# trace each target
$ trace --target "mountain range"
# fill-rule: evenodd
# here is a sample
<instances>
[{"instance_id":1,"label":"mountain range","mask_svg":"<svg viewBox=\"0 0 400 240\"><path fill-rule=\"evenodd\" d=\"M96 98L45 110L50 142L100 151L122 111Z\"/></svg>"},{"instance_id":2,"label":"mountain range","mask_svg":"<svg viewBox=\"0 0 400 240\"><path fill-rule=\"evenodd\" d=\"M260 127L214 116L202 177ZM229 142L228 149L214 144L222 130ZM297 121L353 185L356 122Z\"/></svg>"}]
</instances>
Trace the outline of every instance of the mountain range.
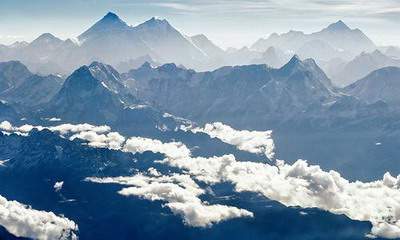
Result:
<instances>
[{"instance_id":1,"label":"mountain range","mask_svg":"<svg viewBox=\"0 0 400 240\"><path fill-rule=\"evenodd\" d=\"M209 71L223 66L242 65L257 63L264 63L276 68L283 66L295 53L302 59L312 58L324 68L326 61L331 65L340 62L348 62L363 52L371 52L378 48L360 29L350 29L342 20L334 23L318 32L308 34L298 31L292 31L279 35L275 33L266 39L260 39L249 48L230 49L224 50L219 47L203 34L188 36L182 33L172 26L167 20L154 17L136 26L130 26L114 13L110 12L74 39L62 40L49 33L44 33L30 43L20 42L7 46L3 45L0 48L0 61L18 60L25 64L33 73L68 75L74 70L83 65L87 65L94 61L102 62L112 65L119 71L125 72L146 62L150 62L155 66L167 63L173 63L200 71ZM396 55L396 47L384 48L392 58ZM336 72L332 75L327 72L330 77L336 80ZM338 80L339 85L344 81Z\"/></svg>"},{"instance_id":2,"label":"mountain range","mask_svg":"<svg viewBox=\"0 0 400 240\"><path fill-rule=\"evenodd\" d=\"M149 64L145 64L141 67L122 75L125 83L137 97L165 111L199 122L223 121L239 128L263 129L268 126L273 128L293 126L293 122L302 122L303 126L321 126L325 124L335 125L338 119L346 118L349 124L356 119L360 121L369 117L361 115L373 112L386 109L375 106L373 102L364 102L333 86L330 80L312 59L302 61L295 55L290 61L280 68L276 69L263 65L253 65L230 67L225 67L209 72L198 72L177 67L175 64L168 64L154 68Z\"/></svg>"},{"instance_id":3,"label":"mountain range","mask_svg":"<svg viewBox=\"0 0 400 240\"><path fill-rule=\"evenodd\" d=\"M400 67L400 60L388 56L384 54L378 50L374 50L376 51L366 53L366 51L357 56L353 59L345 64L341 66L336 66L333 72L331 72L333 81L339 86L346 86L352 83L357 80L362 78L366 76L373 71L384 67L395 66Z\"/></svg>"},{"instance_id":4,"label":"mountain range","mask_svg":"<svg viewBox=\"0 0 400 240\"><path fill-rule=\"evenodd\" d=\"M223 121L240 128L288 127L294 121L304 125L317 127L332 125L340 118L346 118L349 124L354 121L367 120L371 114L386 112L386 107L377 107L378 101L393 106L393 98L379 97L392 90L387 96L396 96L396 68L391 72L385 74L385 69L379 70L367 77L346 88L337 88L313 59L302 60L296 55L280 68L272 68L264 64L258 64L219 68L213 71L199 72L181 67L171 63L156 67L147 62L137 69L121 74L110 65L94 62L87 66L80 67L65 79L53 75L41 76L33 74L19 61L0 63L3 89L0 95L10 112L16 118L35 115L37 119L60 119L67 122L85 122L97 124L107 123L115 127L127 126L127 129L141 129L145 132L157 127L173 129L181 124L174 119L163 117L164 111L200 123L215 121ZM386 88L377 88L378 84ZM369 99L364 96L376 96ZM269 52L276 51L270 48Z\"/></svg>"},{"instance_id":5,"label":"mountain range","mask_svg":"<svg viewBox=\"0 0 400 240\"><path fill-rule=\"evenodd\" d=\"M188 151L194 155L185 154L182 165L199 160L205 164L217 162L206 158L224 155L252 160L248 165L259 167L274 161L253 153L243 153L241 141L247 141L258 146L262 132L272 128L277 157L292 165L300 157L319 165L311 169L320 173L323 169L335 169L351 180L375 180L389 169L395 173L399 172L397 156L400 139L396 92L399 69L392 67L380 69L346 88L337 88L313 59L301 60L296 54L280 68L273 68L263 64L223 67L212 71L198 72L172 63L159 66L145 63L140 67L121 74L110 65L95 61L78 68L65 79L54 76L33 75L24 65L17 61L1 63L3 93L23 91L18 94L0 95L0 99L8 98L0 103L0 119L22 124L21 128L14 128L5 122L1 122L0 143L0 173L0 187L2 196L28 204L35 208L54 211L69 217L79 225L79 236L83 239L91 239L101 231L100 239L119 238L124 235L157 239L168 234L182 238L204 234L224 235L228 232L241 239L248 233L235 232L236 228L244 228L251 222L257 237L288 235L279 226L265 232L265 225L282 226L276 220L266 223L264 217L234 219L205 228L194 228L182 224L182 214L165 205L137 197L127 197L116 194L122 189L116 184L98 186L85 177L125 177L140 176L145 178L152 175L152 181L174 178L171 182L161 184L164 194L177 181L186 181L190 174L184 169L166 165L167 160ZM200 203L242 206L258 214L283 216L299 223L289 235L299 236L309 226L299 208L288 208L254 193L235 192L231 184L221 182L205 190ZM309 213L311 221L341 224L337 229L343 229L343 239L363 239L371 224L352 220L342 215L334 215L318 209L302 209ZM332 226L309 229L305 239L312 235L319 239L329 239L326 233ZM193 128L212 121L221 121L243 131L226 128L219 129L217 124L211 124L201 132L196 132ZM6 230L0 228L0 236L9 237ZM55 132L69 132L73 133L60 136ZM258 130L255 139L251 138L254 129ZM26 124L41 124L36 129ZM179 187L178 190L185 191L191 187ZM214 173L218 166L207 168ZM171 154L165 160L163 154ZM152 230L155 223L158 231ZM231 139L229 131L234 131Z\"/></svg>"},{"instance_id":6,"label":"mountain range","mask_svg":"<svg viewBox=\"0 0 400 240\"><path fill-rule=\"evenodd\" d=\"M313 46L313 52L320 55L321 60L334 57L340 57L344 58L348 55L353 56L365 51L370 51L376 49L375 45L360 29L350 29L343 21L339 20L338 22L332 24L318 32L307 34L300 31L291 31L281 34L273 33L266 39L261 38L251 46L252 49L260 51L264 51L272 46L278 47L285 51L299 53L312 54L305 51L308 50Z\"/></svg>"},{"instance_id":7,"label":"mountain range","mask_svg":"<svg viewBox=\"0 0 400 240\"><path fill-rule=\"evenodd\" d=\"M44 118L57 118L67 122L84 122L98 124L106 124L131 134L140 132L150 134L155 131L158 131L156 127L173 129L183 123L173 118L165 118L163 113L133 96L128 89L123 83L118 72L110 66L98 62L94 62L88 66L83 66L76 70L67 78L59 91L49 101L49 102L38 109L38 114Z\"/></svg>"},{"instance_id":8,"label":"mountain range","mask_svg":"<svg viewBox=\"0 0 400 240\"><path fill-rule=\"evenodd\" d=\"M0 239L17 239L23 237L45 239L46 234L60 234L48 239L74 239L72 233L83 239L330 239L364 239L368 237L400 237L398 215L399 177L392 177L400 173L400 117L400 68L395 47L379 48L358 29L350 29L342 20L312 34L294 31L260 40L251 47L222 50L203 34L187 36L178 31L165 19L153 18L136 26L130 26L111 11L74 40L62 40L50 34L44 34L30 43L21 42L0 48L0 69ZM59 229L53 226L60 219L68 223L68 229ZM45 233L38 238L36 232Z\"/></svg>"}]
</instances>

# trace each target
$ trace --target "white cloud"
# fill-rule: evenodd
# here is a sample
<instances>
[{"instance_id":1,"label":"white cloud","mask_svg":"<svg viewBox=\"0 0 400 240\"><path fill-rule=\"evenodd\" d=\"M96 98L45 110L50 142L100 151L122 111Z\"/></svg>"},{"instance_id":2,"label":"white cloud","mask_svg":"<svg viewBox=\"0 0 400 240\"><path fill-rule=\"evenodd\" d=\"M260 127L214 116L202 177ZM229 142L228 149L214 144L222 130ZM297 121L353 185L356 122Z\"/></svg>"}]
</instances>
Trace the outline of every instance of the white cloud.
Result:
<instances>
[{"instance_id":1,"label":"white cloud","mask_svg":"<svg viewBox=\"0 0 400 240\"><path fill-rule=\"evenodd\" d=\"M185 144L178 142L164 143L158 140L138 137L131 137L120 148L126 151L135 153L149 151L165 154L166 158L160 162L184 170L187 175L160 176L154 169L149 170L151 177L139 175L128 177L97 179L90 180L100 182L114 182L129 186L119 193L126 195L135 195L152 200L162 200L167 202L167 206L176 214L182 215L187 224L197 226L204 226L216 222L220 219L245 213L240 210L213 205L207 205L197 197L204 193L190 177L209 184L228 182L234 184L236 192L255 192L261 194L267 198L278 201L287 206L314 207L326 210L336 214L344 214L354 220L370 221L372 225L371 233L377 236L392 238L400 238L400 176L394 177L387 173L383 176L382 180L371 182L350 182L344 178L336 171L324 171L317 165L309 165L305 160L299 160L291 165L277 159L275 164L238 161L234 155L215 156L210 158L198 157L192 157L190 151ZM237 131L223 126L217 131L212 128L208 132L213 136L218 136L235 145L254 150L264 146L259 144L262 140L250 138L248 145L243 145L243 137L234 138ZM0 129L20 131L29 127L15 128L4 122L0 124ZM90 141L98 141L96 134L94 138L83 137ZM92 125L90 129L97 128ZM105 128L107 133L110 128ZM75 128L70 125L69 129ZM240 132L239 137L244 132Z\"/></svg>"},{"instance_id":2,"label":"white cloud","mask_svg":"<svg viewBox=\"0 0 400 240\"><path fill-rule=\"evenodd\" d=\"M264 154L270 159L273 159L275 154L274 152L275 146L272 137L272 131L258 131L238 130L231 128L231 127L220 122L214 122L216 123L207 124L202 128L198 127L194 128L189 128L183 127L182 130L189 130L195 133L200 132L208 134L212 138L217 138L224 142L236 146L239 150L247 151L251 153Z\"/></svg>"},{"instance_id":3,"label":"white cloud","mask_svg":"<svg viewBox=\"0 0 400 240\"><path fill-rule=\"evenodd\" d=\"M6 167L6 163L10 160L8 159L6 160L0 160L0 167Z\"/></svg>"},{"instance_id":4,"label":"white cloud","mask_svg":"<svg viewBox=\"0 0 400 240\"><path fill-rule=\"evenodd\" d=\"M163 2L159 2L157 3L152 3L153 6L156 6L168 8L176 10L193 11L197 11L198 9L196 7L181 3L173 3L175 2L167 3Z\"/></svg>"},{"instance_id":5,"label":"white cloud","mask_svg":"<svg viewBox=\"0 0 400 240\"><path fill-rule=\"evenodd\" d=\"M181 0L177 1L172 1L156 2L150 3L152 6L161 7L183 13L200 14L204 15L209 14L219 14L223 13L228 14L240 13L245 14L269 14L272 19L299 17L299 20L325 17L350 16L361 18L366 17L371 17L372 14L391 12L398 10L398 2L391 0L372 1L358 0L351 1L345 0L326 1L322 0L300 0L296 1L288 0L275 0L261 1L257 0L243 1L228 1L224 0L212 1L207 0L197 1L185 1Z\"/></svg>"},{"instance_id":6,"label":"white cloud","mask_svg":"<svg viewBox=\"0 0 400 240\"><path fill-rule=\"evenodd\" d=\"M400 236L400 202L399 177L395 178L386 173L383 180L369 183L358 182L351 182L341 177L339 173L333 171L325 172L318 166L309 166L305 160L299 160L291 166L278 159L276 167L265 163L243 162L237 161L233 155L226 155L219 157L204 158L200 157L192 158L189 150L180 143L178 148L175 143L163 143L157 140L135 138L135 148L124 148L128 151L132 149L135 153L140 147L140 152L151 151L164 153L168 157L161 162L186 170L189 174L201 181L211 184L221 182L230 182L234 184L236 191L241 192L245 191L258 192L266 197L280 202L288 206L315 207L339 214L344 214L355 220L369 221L373 224L372 233L384 237ZM144 140L142 145L141 140ZM178 150L185 149L185 151Z\"/></svg>"},{"instance_id":7,"label":"white cloud","mask_svg":"<svg viewBox=\"0 0 400 240\"><path fill-rule=\"evenodd\" d=\"M4 121L0 123L0 129L4 130L5 131L13 131L13 127L10 122L6 121Z\"/></svg>"},{"instance_id":8,"label":"white cloud","mask_svg":"<svg viewBox=\"0 0 400 240\"><path fill-rule=\"evenodd\" d=\"M190 150L183 143L179 142L162 143L161 141L148 138L136 137L132 137L127 140L125 145L123 149L126 151L136 153L142 153L146 151L151 151L157 153L162 153L168 157L176 159L181 158L189 158L191 154Z\"/></svg>"},{"instance_id":9,"label":"white cloud","mask_svg":"<svg viewBox=\"0 0 400 240\"><path fill-rule=\"evenodd\" d=\"M154 176L156 177L161 176L161 173L156 169L152 167L147 170L147 171L150 176Z\"/></svg>"},{"instance_id":10,"label":"white cloud","mask_svg":"<svg viewBox=\"0 0 400 240\"><path fill-rule=\"evenodd\" d=\"M61 119L59 118L52 117L54 118L48 118L47 120L51 122L56 122L61 121Z\"/></svg>"},{"instance_id":11,"label":"white cloud","mask_svg":"<svg viewBox=\"0 0 400 240\"><path fill-rule=\"evenodd\" d=\"M129 177L103 178L87 178L88 181L100 183L116 183L129 186L119 191L120 194L126 196L138 196L152 201L159 200L167 202L165 205L175 214L182 216L185 224L196 227L206 227L224 220L241 217L253 217L252 213L246 210L230 206L220 205L210 205L202 201L198 196L204 194L204 190L199 187L188 175L174 174L170 176L145 176L140 174Z\"/></svg>"},{"instance_id":12,"label":"white cloud","mask_svg":"<svg viewBox=\"0 0 400 240\"><path fill-rule=\"evenodd\" d=\"M70 137L71 141L72 140L76 138L86 140L89 142L89 146L103 148L108 148L116 150L121 149L122 146L125 141L125 138L118 133L116 132L112 132L104 134L98 134L97 132L93 131L83 131L77 133Z\"/></svg>"},{"instance_id":13,"label":"white cloud","mask_svg":"<svg viewBox=\"0 0 400 240\"><path fill-rule=\"evenodd\" d=\"M9 201L0 195L0 225L4 227L9 232L18 237L24 237L43 240L70 239L77 239L75 233L78 229L77 225L72 221L64 217L53 214L55 213L35 210L27 206L15 201Z\"/></svg>"},{"instance_id":14,"label":"white cloud","mask_svg":"<svg viewBox=\"0 0 400 240\"><path fill-rule=\"evenodd\" d=\"M104 126L106 125L100 126L96 126L85 123L83 124L63 124L56 126L47 128L50 129L48 130L59 132L63 135L71 133L75 133L87 131L92 131L98 133L98 134L108 132L111 130L109 126Z\"/></svg>"},{"instance_id":15,"label":"white cloud","mask_svg":"<svg viewBox=\"0 0 400 240\"><path fill-rule=\"evenodd\" d=\"M53 187L55 191L56 192L62 191L61 190L64 184L64 182L62 181L58 182L56 182Z\"/></svg>"},{"instance_id":16,"label":"white cloud","mask_svg":"<svg viewBox=\"0 0 400 240\"><path fill-rule=\"evenodd\" d=\"M239 192L257 192L270 199L278 201L287 206L314 207L326 210L336 214L344 214L355 220L369 221L373 224L372 234L384 237L393 238L400 237L400 177L395 178L385 173L384 180L366 183L360 182L351 182L341 177L339 173L333 171L325 172L318 166L309 166L305 160L299 160L292 165L286 164L282 161L276 166L263 163L245 162L238 162L232 154L220 157L215 157L206 160L202 158L193 158L187 161L180 159L167 159L169 165L185 169L193 176L198 179L209 183L230 182L235 185L235 190Z\"/></svg>"}]
</instances>

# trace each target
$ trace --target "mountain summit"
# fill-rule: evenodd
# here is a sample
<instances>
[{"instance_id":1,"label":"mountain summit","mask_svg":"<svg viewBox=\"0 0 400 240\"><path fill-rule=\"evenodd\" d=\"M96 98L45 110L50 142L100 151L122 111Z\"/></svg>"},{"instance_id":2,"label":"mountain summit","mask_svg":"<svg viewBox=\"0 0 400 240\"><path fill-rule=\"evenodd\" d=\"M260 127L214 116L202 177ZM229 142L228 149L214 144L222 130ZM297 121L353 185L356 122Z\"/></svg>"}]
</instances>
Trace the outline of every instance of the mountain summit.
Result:
<instances>
[{"instance_id":1,"label":"mountain summit","mask_svg":"<svg viewBox=\"0 0 400 240\"><path fill-rule=\"evenodd\" d=\"M113 32L124 31L129 29L129 26L123 21L114 13L110 12L108 12L104 17L83 33L77 37L79 41L84 41L90 38L93 38L98 37L101 35L108 34L112 34Z\"/></svg>"},{"instance_id":2,"label":"mountain summit","mask_svg":"<svg viewBox=\"0 0 400 240\"><path fill-rule=\"evenodd\" d=\"M192 65L206 58L205 54L188 39L170 24L167 20L154 17L136 26L129 26L114 13L108 12L104 17L83 33L78 38L81 43L82 52L89 62L94 60L109 63L116 66L122 62L126 62L144 56L148 56L158 62L174 62L178 64Z\"/></svg>"},{"instance_id":3,"label":"mountain summit","mask_svg":"<svg viewBox=\"0 0 400 240\"><path fill-rule=\"evenodd\" d=\"M333 31L345 31L352 30L341 20L340 20L335 23L330 24L326 29L326 30Z\"/></svg>"}]
</instances>

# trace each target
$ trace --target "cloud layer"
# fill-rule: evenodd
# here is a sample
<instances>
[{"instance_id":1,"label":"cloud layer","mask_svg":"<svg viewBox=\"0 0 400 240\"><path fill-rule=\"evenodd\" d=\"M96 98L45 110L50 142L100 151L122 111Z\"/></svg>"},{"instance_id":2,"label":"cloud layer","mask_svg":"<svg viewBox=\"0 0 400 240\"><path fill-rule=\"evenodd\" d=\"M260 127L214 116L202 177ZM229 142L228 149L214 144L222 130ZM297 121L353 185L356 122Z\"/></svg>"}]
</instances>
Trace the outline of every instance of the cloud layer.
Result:
<instances>
[{"instance_id":1,"label":"cloud layer","mask_svg":"<svg viewBox=\"0 0 400 240\"><path fill-rule=\"evenodd\" d=\"M115 183L129 186L119 191L119 194L126 196L136 196L153 201L158 200L168 202L164 205L169 208L175 214L182 216L185 224L196 227L206 227L224 220L241 217L253 217L252 213L246 210L220 204L210 205L200 200L198 196L206 192L198 186L195 181L193 181L189 175L175 174L168 176L147 176L139 174L129 177L103 178L86 178L87 181L99 183Z\"/></svg>"},{"instance_id":2,"label":"cloud layer","mask_svg":"<svg viewBox=\"0 0 400 240\"><path fill-rule=\"evenodd\" d=\"M213 123L207 124L202 128L198 127L194 128L190 128L182 127L183 130L189 130L195 133L201 132L206 134L213 138L217 138L226 143L236 146L240 150L247 151L251 153L264 154L270 159L273 159L275 154L274 152L275 146L272 137L272 131L258 131L238 130L231 128L231 127L220 122Z\"/></svg>"},{"instance_id":3,"label":"cloud layer","mask_svg":"<svg viewBox=\"0 0 400 240\"><path fill-rule=\"evenodd\" d=\"M118 145L123 151L135 153L149 151L165 154L165 159L161 163L182 169L184 174L161 175L156 169L152 168L147 175L140 174L130 177L108 178L101 179L91 178L89 180L100 183L117 183L128 186L120 191L119 194L140 196L146 199L167 201L167 205L174 213L182 216L187 224L195 226L206 226L224 219L242 216L252 216L248 211L228 206L210 205L203 202L197 197L205 192L192 179L198 180L210 185L224 182L233 183L236 192L256 192L270 199L278 201L287 206L297 206L305 208L314 207L326 210L336 214L344 214L354 220L370 221L372 225L371 233L376 236L391 238L400 238L400 176L394 177L387 173L379 180L372 182L348 181L335 171L324 171L317 165L310 165L304 160L299 160L291 165L277 159L275 165L237 160L232 154L207 158L201 157L192 157L189 149L182 142L174 142L164 143L155 139L133 137ZM212 124L199 131L205 132L212 137L217 137L228 143L249 151L267 152L273 153L273 145L267 135L258 135L261 133L246 132L247 136L243 136L243 131L234 130L228 126L220 124ZM84 139L95 142L108 142L98 134ZM21 128L15 128L4 122L0 125L2 130L9 129L22 132ZM84 136L76 131L75 136ZM108 132L103 132L106 137Z\"/></svg>"},{"instance_id":4,"label":"cloud layer","mask_svg":"<svg viewBox=\"0 0 400 240\"><path fill-rule=\"evenodd\" d=\"M18 237L26 237L34 239L47 240L52 240L59 239L63 240L70 239L78 239L75 233L78 229L77 225L72 221L64 217L53 214L55 213L35 210L27 206L15 201L9 201L0 195L0 225L4 227L10 233Z\"/></svg>"}]
</instances>

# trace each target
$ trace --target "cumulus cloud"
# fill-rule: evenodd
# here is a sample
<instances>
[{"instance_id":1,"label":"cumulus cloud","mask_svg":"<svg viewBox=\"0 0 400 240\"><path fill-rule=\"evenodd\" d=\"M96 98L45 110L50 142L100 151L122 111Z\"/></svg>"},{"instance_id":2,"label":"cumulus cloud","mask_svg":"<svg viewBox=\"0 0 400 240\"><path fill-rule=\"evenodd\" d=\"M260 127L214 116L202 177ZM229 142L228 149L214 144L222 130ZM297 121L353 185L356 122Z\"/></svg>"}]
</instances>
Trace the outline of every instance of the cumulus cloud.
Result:
<instances>
[{"instance_id":1,"label":"cumulus cloud","mask_svg":"<svg viewBox=\"0 0 400 240\"><path fill-rule=\"evenodd\" d=\"M78 133L77 133L70 137L71 141L72 140L76 138L88 141L89 142L89 146L101 148L108 148L112 149L117 150L121 149L122 146L125 141L125 138L118 133L116 132L112 132L104 134L99 134L95 131L82 131Z\"/></svg>"},{"instance_id":2,"label":"cumulus cloud","mask_svg":"<svg viewBox=\"0 0 400 240\"><path fill-rule=\"evenodd\" d=\"M63 181L62 181L58 182L56 182L53 187L56 193L57 192L61 191L62 188L64 183Z\"/></svg>"},{"instance_id":3,"label":"cumulus cloud","mask_svg":"<svg viewBox=\"0 0 400 240\"><path fill-rule=\"evenodd\" d=\"M8 159L6 160L0 160L0 167L6 167L6 163L10 160Z\"/></svg>"},{"instance_id":4,"label":"cumulus cloud","mask_svg":"<svg viewBox=\"0 0 400 240\"><path fill-rule=\"evenodd\" d=\"M11 123L7 121L4 121L0 123L0 131L1 129L3 133L8 134L13 133L21 135L27 135L34 127L35 126L25 124L19 127L13 127ZM44 129L42 128L44 127L38 126L36 127L40 130Z\"/></svg>"},{"instance_id":5,"label":"cumulus cloud","mask_svg":"<svg viewBox=\"0 0 400 240\"><path fill-rule=\"evenodd\" d=\"M49 130L58 132L63 135L71 133L75 133L87 131L91 131L95 132L99 134L107 132L108 132L112 129L110 127L105 125L101 126L96 126L89 124L86 123L82 124L63 124L56 126L47 128L49 129Z\"/></svg>"},{"instance_id":6,"label":"cumulus cloud","mask_svg":"<svg viewBox=\"0 0 400 240\"><path fill-rule=\"evenodd\" d=\"M120 149L125 141L125 138L116 132L110 132L111 128L105 125L101 126L95 126L87 123L81 124L63 124L55 126L47 127L39 126L35 126L26 124L19 127L15 127L7 121L0 122L0 129L8 133L18 133L16 134L26 135L35 128L39 130L47 129L53 132L56 132L63 136L70 136L70 140L76 139L76 138L88 141L90 146L95 147L100 147L114 149Z\"/></svg>"},{"instance_id":7,"label":"cumulus cloud","mask_svg":"<svg viewBox=\"0 0 400 240\"><path fill-rule=\"evenodd\" d=\"M151 151L157 153L161 153L167 156L167 157L176 159L181 158L190 158L191 153L187 146L180 142L176 142L164 143L158 140L148 138L136 137L132 137L127 140L125 145L123 149L126 151L136 153L142 153L146 151Z\"/></svg>"},{"instance_id":8,"label":"cumulus cloud","mask_svg":"<svg viewBox=\"0 0 400 240\"><path fill-rule=\"evenodd\" d=\"M89 179L94 182L117 183L128 186L120 191L120 194L138 196L151 200L163 200L174 213L182 216L187 224L195 226L205 226L233 216L250 216L250 213L226 206L209 205L201 201L198 197L204 192L191 178L210 184L228 182L233 184L236 192L256 192L270 199L278 201L287 206L314 207L326 210L336 214L344 214L354 220L370 221L372 225L371 234L378 236L392 238L400 238L400 176L395 177L386 172L382 180L372 182L348 181L335 171L324 171L317 165L310 165L304 160L299 160L292 164L288 164L281 160L276 160L276 164L239 161L232 155L216 156L208 158L200 157L192 157L190 151L185 144L178 142L164 143L155 139L132 137L121 144L121 149L130 153L150 151L165 154L165 159L161 163L182 169L186 175L179 175L163 176L155 169L148 169L149 176L137 175L130 177ZM268 139L267 135L247 133L253 137L242 136L243 131L234 130L228 126L216 124L200 130L212 136L217 137L236 146L252 151L267 152L267 146L272 147L271 142L266 141L264 146L262 142ZM29 127L15 128L7 123L3 122L0 126L4 131L16 130L21 131ZM89 141L99 142L96 138L82 137ZM111 129L99 127L101 129L108 133Z\"/></svg>"},{"instance_id":9,"label":"cumulus cloud","mask_svg":"<svg viewBox=\"0 0 400 240\"><path fill-rule=\"evenodd\" d=\"M341 177L339 173L334 171L324 171L318 166L309 164L303 160L299 160L292 165L278 159L276 166L265 163L260 163L237 161L234 155L226 155L218 157L205 158L201 157L191 157L190 151L181 143L168 143L163 143L157 140L135 138L134 148L123 148L127 151L133 150L135 152L153 151L162 153L167 156L162 162L171 166L183 169L192 176L201 181L211 184L222 182L229 182L234 184L236 191L241 192L245 191L258 192L266 197L280 202L288 206L315 207L339 214L344 214L355 220L370 221L373 225L372 234L385 237L400 237L400 177L396 178L387 173L382 180L368 183L358 182L351 182Z\"/></svg>"},{"instance_id":10,"label":"cumulus cloud","mask_svg":"<svg viewBox=\"0 0 400 240\"><path fill-rule=\"evenodd\" d=\"M147 170L147 171L150 176L157 176L155 177L161 176L161 173L156 169L152 167Z\"/></svg>"},{"instance_id":11,"label":"cumulus cloud","mask_svg":"<svg viewBox=\"0 0 400 240\"><path fill-rule=\"evenodd\" d=\"M390 238L400 238L400 177L395 178L386 173L383 180L365 183L359 181L351 182L341 177L339 173L333 171L325 172L318 166L309 165L305 160L299 160L292 165L286 164L282 161L278 161L277 167L265 163L243 162L237 161L233 155L210 158L206 160L202 158L192 158L186 162L181 159L168 159L167 164L187 170L195 178L209 183L230 182L235 185L235 190L239 192L257 192L270 199L278 201L287 206L314 207L326 210L336 214L344 214L355 220L370 221L374 227L370 231L375 235Z\"/></svg>"},{"instance_id":12,"label":"cumulus cloud","mask_svg":"<svg viewBox=\"0 0 400 240\"><path fill-rule=\"evenodd\" d=\"M4 130L5 131L13 131L13 127L10 122L6 121L4 121L0 123L0 129Z\"/></svg>"},{"instance_id":13,"label":"cumulus cloud","mask_svg":"<svg viewBox=\"0 0 400 240\"><path fill-rule=\"evenodd\" d=\"M254 217L251 212L231 206L219 205L221 204L210 205L200 200L199 195L204 194L204 190L199 187L191 178L189 175L175 174L168 176L147 176L139 174L129 177L103 178L87 178L87 181L99 183L115 183L129 186L119 191L119 194L126 196L138 196L152 201L159 200L167 202L165 205L175 214L182 216L185 224L196 227L206 227L224 220L241 217Z\"/></svg>"},{"instance_id":14,"label":"cumulus cloud","mask_svg":"<svg viewBox=\"0 0 400 240\"><path fill-rule=\"evenodd\" d=\"M47 240L64 239L62 240L71 239L78 239L75 233L78 229L77 225L72 221L64 217L53 214L55 213L35 210L27 206L15 201L9 201L0 195L0 225L4 227L10 233L18 237L25 237L34 239Z\"/></svg>"},{"instance_id":15,"label":"cumulus cloud","mask_svg":"<svg viewBox=\"0 0 400 240\"><path fill-rule=\"evenodd\" d=\"M217 138L226 143L236 146L240 150L246 151L252 153L261 154L265 154L269 159L273 159L275 154L274 151L275 148L273 139L272 138L272 131L259 131L237 130L231 127L220 122L215 123L207 124L202 128L199 127L193 128L182 127L183 130L189 130L195 133L201 132L206 134L213 138Z\"/></svg>"}]
</instances>

